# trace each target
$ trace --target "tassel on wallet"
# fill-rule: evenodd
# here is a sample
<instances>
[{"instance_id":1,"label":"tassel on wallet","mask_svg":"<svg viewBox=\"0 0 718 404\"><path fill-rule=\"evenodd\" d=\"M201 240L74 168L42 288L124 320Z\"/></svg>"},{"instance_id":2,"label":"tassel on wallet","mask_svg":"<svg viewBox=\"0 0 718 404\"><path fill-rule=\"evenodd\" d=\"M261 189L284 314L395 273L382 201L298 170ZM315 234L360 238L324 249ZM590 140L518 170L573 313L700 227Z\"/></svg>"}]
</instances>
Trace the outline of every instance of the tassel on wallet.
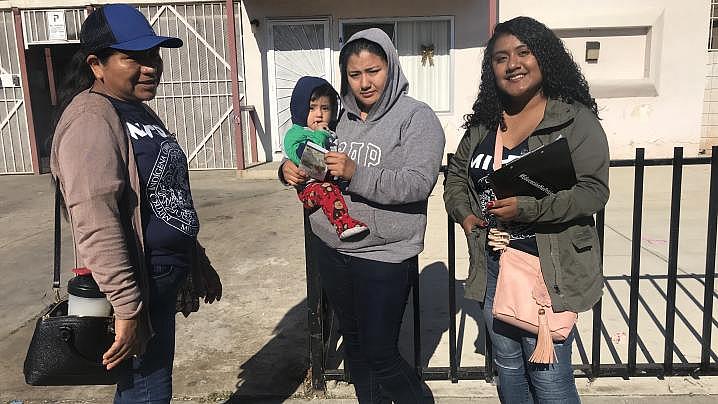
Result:
<instances>
[{"instance_id":1,"label":"tassel on wallet","mask_svg":"<svg viewBox=\"0 0 718 404\"><path fill-rule=\"evenodd\" d=\"M553 364L556 360L552 335L549 323L548 314L546 311L551 305L551 299L543 279L539 271L532 292L532 296L536 303L538 308L537 312L538 320L538 330L535 349L532 355L529 359L529 362L541 364Z\"/></svg>"},{"instance_id":2,"label":"tassel on wallet","mask_svg":"<svg viewBox=\"0 0 718 404\"><path fill-rule=\"evenodd\" d=\"M538 311L538 332L535 349L532 355L529 359L529 362L543 364L551 364L555 362L555 352L547 315L544 308L542 306Z\"/></svg>"}]
</instances>

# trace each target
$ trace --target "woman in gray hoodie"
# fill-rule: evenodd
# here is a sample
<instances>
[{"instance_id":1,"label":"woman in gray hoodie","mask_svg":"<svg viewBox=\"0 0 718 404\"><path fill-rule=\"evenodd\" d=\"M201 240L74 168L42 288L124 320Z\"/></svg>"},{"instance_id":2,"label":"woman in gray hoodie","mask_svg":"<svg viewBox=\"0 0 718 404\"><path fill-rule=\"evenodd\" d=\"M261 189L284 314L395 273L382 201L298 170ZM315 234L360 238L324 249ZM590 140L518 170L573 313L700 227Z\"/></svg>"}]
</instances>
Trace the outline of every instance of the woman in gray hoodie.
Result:
<instances>
[{"instance_id":1,"label":"woman in gray hoodie","mask_svg":"<svg viewBox=\"0 0 718 404\"><path fill-rule=\"evenodd\" d=\"M346 361L360 403L386 402L382 392L397 404L426 402L418 376L398 352L397 341L410 287L409 278L410 270L418 265L417 255L423 250L426 222L427 200L436 182L444 148L444 133L439 121L429 106L407 96L408 82L401 70L397 52L388 36L381 29L369 29L354 34L340 52L342 102L345 109L337 125L338 151L327 153L325 159L330 173L348 182L345 192L348 208L355 217L368 225L371 231L360 240L342 241L320 210L309 216L313 233L311 249L318 262L322 284L338 317L345 344ZM281 171L284 180L292 186L306 181L306 176L292 162L284 162Z\"/></svg>"}]
</instances>

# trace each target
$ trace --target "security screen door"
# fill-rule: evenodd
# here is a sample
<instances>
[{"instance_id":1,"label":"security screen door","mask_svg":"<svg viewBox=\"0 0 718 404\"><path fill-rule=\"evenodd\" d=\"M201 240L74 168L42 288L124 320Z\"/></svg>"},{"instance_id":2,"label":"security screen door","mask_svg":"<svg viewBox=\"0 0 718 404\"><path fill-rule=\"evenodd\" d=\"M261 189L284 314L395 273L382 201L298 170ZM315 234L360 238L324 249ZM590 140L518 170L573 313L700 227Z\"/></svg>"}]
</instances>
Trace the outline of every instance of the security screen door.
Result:
<instances>
[{"instance_id":1,"label":"security screen door","mask_svg":"<svg viewBox=\"0 0 718 404\"><path fill-rule=\"evenodd\" d=\"M310 75L324 78L331 83L331 51L329 45L329 19L313 19L311 20L269 21L269 41L270 47L267 58L269 79L269 92L273 149L274 153L280 153L283 136L291 125L290 100L292 91L299 77Z\"/></svg>"}]
</instances>

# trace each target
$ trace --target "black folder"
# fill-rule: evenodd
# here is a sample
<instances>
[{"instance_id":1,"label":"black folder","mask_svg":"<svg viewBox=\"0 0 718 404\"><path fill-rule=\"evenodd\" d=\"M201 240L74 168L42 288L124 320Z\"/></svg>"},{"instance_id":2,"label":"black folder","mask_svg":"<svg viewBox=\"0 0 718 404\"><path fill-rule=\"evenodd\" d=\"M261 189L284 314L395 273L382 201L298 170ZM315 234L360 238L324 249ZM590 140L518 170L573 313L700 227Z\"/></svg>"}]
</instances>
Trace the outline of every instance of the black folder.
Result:
<instances>
[{"instance_id":1,"label":"black folder","mask_svg":"<svg viewBox=\"0 0 718 404\"><path fill-rule=\"evenodd\" d=\"M531 196L539 199L565 189L569 189L577 183L575 172L566 138L562 137L552 142L542 146L504 165L498 170L488 175L487 179L498 199L508 198L514 196Z\"/></svg>"}]
</instances>

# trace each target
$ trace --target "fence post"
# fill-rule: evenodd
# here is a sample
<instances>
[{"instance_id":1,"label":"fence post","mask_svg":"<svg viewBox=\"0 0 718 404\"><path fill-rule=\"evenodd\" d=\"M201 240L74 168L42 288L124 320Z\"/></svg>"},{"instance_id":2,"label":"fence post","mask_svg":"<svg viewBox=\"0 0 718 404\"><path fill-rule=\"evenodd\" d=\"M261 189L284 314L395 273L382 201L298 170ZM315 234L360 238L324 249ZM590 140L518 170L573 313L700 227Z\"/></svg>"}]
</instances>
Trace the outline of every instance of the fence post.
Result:
<instances>
[{"instance_id":1,"label":"fence post","mask_svg":"<svg viewBox=\"0 0 718 404\"><path fill-rule=\"evenodd\" d=\"M326 387L324 380L324 359L325 355L324 348L324 331L322 315L322 289L320 283L319 275L315 260L312 253L310 238L313 237L308 216L305 210L304 221L305 258L307 289L307 300L309 335L309 345L310 373L312 386L312 390L324 392Z\"/></svg>"},{"instance_id":2,"label":"fence post","mask_svg":"<svg viewBox=\"0 0 718 404\"><path fill-rule=\"evenodd\" d=\"M422 358L421 335L420 297L419 280L419 272L418 255L411 259L411 268L410 272L412 287L413 318L414 362L416 372L419 377L422 378L423 372L421 360Z\"/></svg>"},{"instance_id":3,"label":"fence post","mask_svg":"<svg viewBox=\"0 0 718 404\"><path fill-rule=\"evenodd\" d=\"M449 377L452 383L458 383L457 342L456 316L457 312L456 305L456 260L455 229L453 220L447 213L447 243L448 265L448 282L449 326ZM454 155L452 152L447 155L447 164L444 170L444 185L448 174L448 168Z\"/></svg>"},{"instance_id":4,"label":"fence post","mask_svg":"<svg viewBox=\"0 0 718 404\"><path fill-rule=\"evenodd\" d=\"M668 267L667 290L666 325L666 334L664 350L664 366L663 368L665 375L672 375L673 369L674 329L675 323L677 275L678 248L680 215L683 160L683 147L674 147L671 207L669 235L669 246Z\"/></svg>"},{"instance_id":5,"label":"fence post","mask_svg":"<svg viewBox=\"0 0 718 404\"><path fill-rule=\"evenodd\" d=\"M701 360L700 370L707 371L710 366L711 340L712 326L714 282L715 272L716 244L716 232L718 217L718 146L712 146L710 178L709 205L708 209L706 262L704 300Z\"/></svg>"},{"instance_id":6,"label":"fence post","mask_svg":"<svg viewBox=\"0 0 718 404\"><path fill-rule=\"evenodd\" d=\"M600 300L594 305L592 313L593 318L592 343L591 375L590 377L592 380L598 377L600 373L601 343L602 311L602 299L598 299ZM603 209L596 214L596 227L599 239L600 257L601 266L603 264L605 225L605 209Z\"/></svg>"},{"instance_id":7,"label":"fence post","mask_svg":"<svg viewBox=\"0 0 718 404\"><path fill-rule=\"evenodd\" d=\"M449 363L450 365L449 376L452 383L458 383L457 342L456 316L457 312L456 305L456 263L455 228L454 222L449 216L447 221L448 257L448 270L449 326Z\"/></svg>"},{"instance_id":8,"label":"fence post","mask_svg":"<svg viewBox=\"0 0 718 404\"><path fill-rule=\"evenodd\" d=\"M636 368L637 335L638 315L639 285L640 279L640 263L642 224L642 212L644 180L644 172L645 164L644 160L645 150L637 147L636 152L634 178L634 193L632 238L630 292L629 327L628 360L627 372L629 376L634 375Z\"/></svg>"}]
</instances>

